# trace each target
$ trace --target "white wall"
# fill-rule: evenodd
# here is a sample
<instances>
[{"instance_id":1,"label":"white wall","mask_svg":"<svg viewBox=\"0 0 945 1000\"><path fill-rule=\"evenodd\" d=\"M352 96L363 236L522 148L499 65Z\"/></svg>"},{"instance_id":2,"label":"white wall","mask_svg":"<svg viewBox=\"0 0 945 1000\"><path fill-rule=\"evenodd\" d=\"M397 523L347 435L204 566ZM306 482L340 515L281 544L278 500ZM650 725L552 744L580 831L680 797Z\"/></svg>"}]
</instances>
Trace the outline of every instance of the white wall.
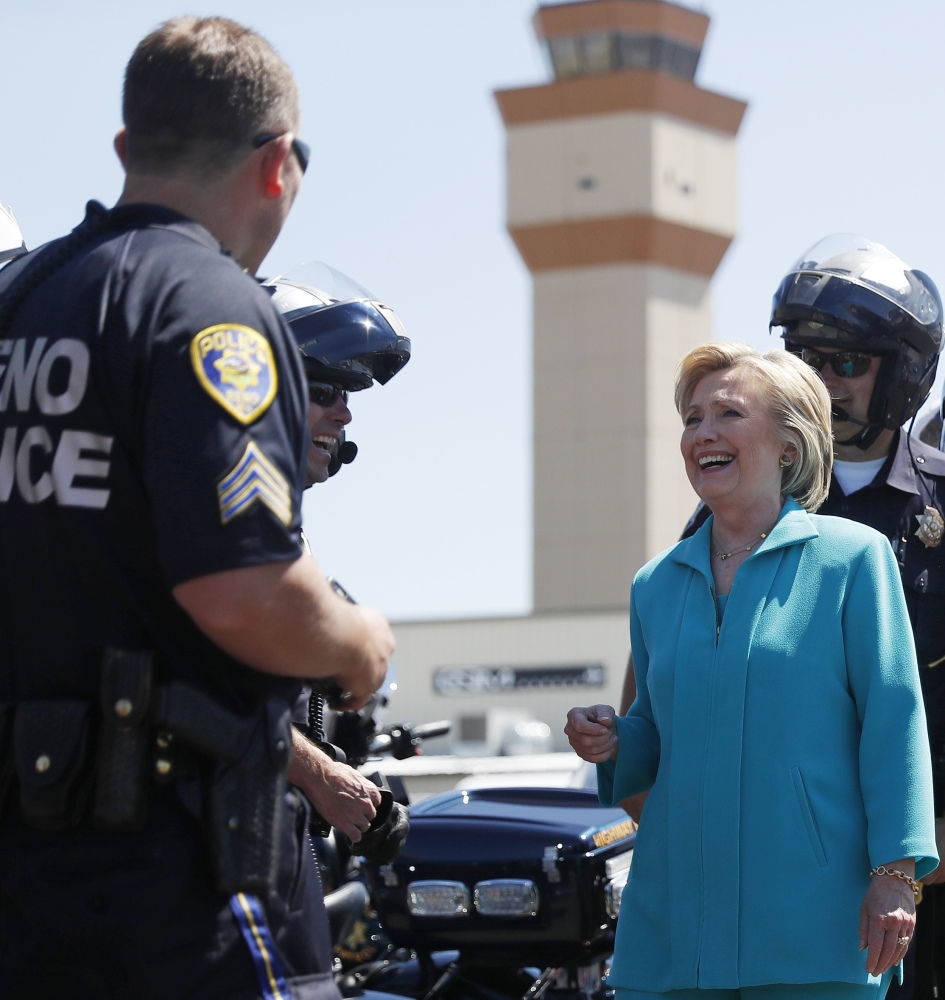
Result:
<instances>
[{"instance_id":1,"label":"white wall","mask_svg":"<svg viewBox=\"0 0 945 1000\"><path fill-rule=\"evenodd\" d=\"M496 706L526 710L550 726L556 751L569 749L562 731L569 707L606 702L618 706L629 648L629 620L627 611L469 620L398 623L393 627L397 641L396 662L398 689L392 696L387 720L420 723L449 718L458 734L460 716L481 714ZM587 687L503 690L497 693L441 694L434 689L434 672L441 667L480 666L534 668L599 663L604 667L603 687ZM428 753L452 753L452 738L431 740L424 750Z\"/></svg>"}]
</instances>

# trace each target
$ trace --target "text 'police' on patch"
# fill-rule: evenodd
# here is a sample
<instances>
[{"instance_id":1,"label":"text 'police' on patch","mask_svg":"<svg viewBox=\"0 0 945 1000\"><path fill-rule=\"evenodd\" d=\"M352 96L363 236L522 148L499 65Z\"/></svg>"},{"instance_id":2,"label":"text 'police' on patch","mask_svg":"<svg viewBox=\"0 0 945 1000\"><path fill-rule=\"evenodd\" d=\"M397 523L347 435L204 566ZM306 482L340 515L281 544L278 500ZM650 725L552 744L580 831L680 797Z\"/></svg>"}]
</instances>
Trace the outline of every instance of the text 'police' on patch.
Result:
<instances>
[{"instance_id":1,"label":"text 'police' on patch","mask_svg":"<svg viewBox=\"0 0 945 1000\"><path fill-rule=\"evenodd\" d=\"M210 396L241 423L248 424L258 418L268 407L275 396L277 388L277 374L271 348L266 338L252 328L238 324L219 324L205 329L196 334L191 343L191 358L194 370L200 383Z\"/></svg>"}]
</instances>

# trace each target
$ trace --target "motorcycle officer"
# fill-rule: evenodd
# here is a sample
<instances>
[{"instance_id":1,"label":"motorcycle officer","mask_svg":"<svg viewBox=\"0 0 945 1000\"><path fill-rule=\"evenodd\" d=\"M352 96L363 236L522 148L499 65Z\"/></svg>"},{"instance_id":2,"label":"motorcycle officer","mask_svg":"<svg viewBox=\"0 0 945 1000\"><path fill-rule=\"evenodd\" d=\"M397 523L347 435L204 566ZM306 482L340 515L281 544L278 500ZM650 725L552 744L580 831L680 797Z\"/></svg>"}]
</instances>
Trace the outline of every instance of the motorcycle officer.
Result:
<instances>
[{"instance_id":1,"label":"motorcycle officer","mask_svg":"<svg viewBox=\"0 0 945 1000\"><path fill-rule=\"evenodd\" d=\"M914 634L934 764L937 843L940 851L945 847L945 544L945 455L902 429L915 415L931 389L943 340L943 304L934 283L923 272L910 268L880 244L848 235L822 239L793 265L774 295L770 327L780 327L786 346L820 371L834 402L833 421L836 455L830 493L819 513L851 518L876 528L888 537L898 560ZM945 993L945 866L941 866L924 881L914 939L907 954L905 982L892 984L887 996L901 1000L930 1000Z\"/></svg>"},{"instance_id":2,"label":"motorcycle officer","mask_svg":"<svg viewBox=\"0 0 945 1000\"><path fill-rule=\"evenodd\" d=\"M355 459L357 447L344 436L352 417L348 405L348 393L387 383L410 359L411 343L396 313L346 276L325 264L307 264L296 270L262 283L297 341L308 387L309 444L306 488L325 481ZM381 800L379 788L356 769L334 759L295 728L293 732L293 762L288 778L304 792L322 819L361 847L361 851L372 857L380 851L389 861L406 837L408 824L405 812L395 802L392 819L366 836Z\"/></svg>"},{"instance_id":3,"label":"motorcycle officer","mask_svg":"<svg viewBox=\"0 0 945 1000\"><path fill-rule=\"evenodd\" d=\"M785 346L819 371L833 399L833 431L836 449L829 495L817 513L849 518L871 526L887 536L898 561L915 640L933 760L937 845L945 858L945 512L945 454L909 434L903 426L915 416L932 387L943 342L943 306L937 287L924 272L911 268L882 245L850 234L838 234L819 241L793 264L774 294L769 327L780 328ZM904 983L894 980L886 996L900 1000L928 1000L945 995L945 867L945 863L924 879L913 940L905 959ZM620 711L625 714L636 693L630 659ZM701 504L682 534L687 538L707 519L709 511ZM639 817L643 797L627 805Z\"/></svg>"}]
</instances>

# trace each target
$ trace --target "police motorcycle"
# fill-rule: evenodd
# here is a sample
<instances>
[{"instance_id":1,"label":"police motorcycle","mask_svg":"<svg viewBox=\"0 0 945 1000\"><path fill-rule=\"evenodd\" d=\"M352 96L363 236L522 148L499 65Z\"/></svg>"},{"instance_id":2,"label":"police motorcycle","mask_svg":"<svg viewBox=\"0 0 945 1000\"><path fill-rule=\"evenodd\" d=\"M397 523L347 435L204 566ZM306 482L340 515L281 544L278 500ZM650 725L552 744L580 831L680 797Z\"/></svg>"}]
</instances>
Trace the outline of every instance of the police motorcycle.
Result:
<instances>
[{"instance_id":1,"label":"police motorcycle","mask_svg":"<svg viewBox=\"0 0 945 1000\"><path fill-rule=\"evenodd\" d=\"M409 834L379 842L370 830L359 844L352 845L332 831L315 845L323 878L335 957L336 979L345 998L390 994L415 1000L529 1000L547 995L550 1000L607 1000L612 994L602 980L612 950L617 917L632 858L637 826L622 810L600 807L595 788L501 788L450 791L409 806ZM361 712L338 715L331 735L348 750L348 760L366 770L378 764L377 754L387 752L399 759L418 753L423 739L446 732L449 723L373 728L385 708L384 688ZM409 804L404 787L376 773L370 775L382 789L392 789L397 805ZM382 804L375 825L385 814Z\"/></svg>"},{"instance_id":2,"label":"police motorcycle","mask_svg":"<svg viewBox=\"0 0 945 1000\"><path fill-rule=\"evenodd\" d=\"M603 978L612 951L621 898L632 861L637 825L619 808L601 808L594 788L499 787L449 791L410 806L410 833L397 856L386 862L355 857L354 868L371 893L363 914L349 912L335 943L336 979L345 998L378 992L419 1000L606 1000L613 995Z\"/></svg>"}]
</instances>

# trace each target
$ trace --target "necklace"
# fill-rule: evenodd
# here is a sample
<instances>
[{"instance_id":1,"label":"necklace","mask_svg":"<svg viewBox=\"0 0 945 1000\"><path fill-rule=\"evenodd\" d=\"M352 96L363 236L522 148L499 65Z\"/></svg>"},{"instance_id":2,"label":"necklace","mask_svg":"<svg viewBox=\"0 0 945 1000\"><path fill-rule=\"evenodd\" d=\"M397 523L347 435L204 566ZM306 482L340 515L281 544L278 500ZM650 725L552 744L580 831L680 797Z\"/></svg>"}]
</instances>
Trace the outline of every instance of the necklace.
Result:
<instances>
[{"instance_id":1,"label":"necklace","mask_svg":"<svg viewBox=\"0 0 945 1000\"><path fill-rule=\"evenodd\" d=\"M762 541L766 538L768 533L764 532L754 539L747 545L728 552L723 552L719 550L713 550L715 555L719 557L722 562L733 556L742 552L750 552L753 546Z\"/></svg>"}]
</instances>

